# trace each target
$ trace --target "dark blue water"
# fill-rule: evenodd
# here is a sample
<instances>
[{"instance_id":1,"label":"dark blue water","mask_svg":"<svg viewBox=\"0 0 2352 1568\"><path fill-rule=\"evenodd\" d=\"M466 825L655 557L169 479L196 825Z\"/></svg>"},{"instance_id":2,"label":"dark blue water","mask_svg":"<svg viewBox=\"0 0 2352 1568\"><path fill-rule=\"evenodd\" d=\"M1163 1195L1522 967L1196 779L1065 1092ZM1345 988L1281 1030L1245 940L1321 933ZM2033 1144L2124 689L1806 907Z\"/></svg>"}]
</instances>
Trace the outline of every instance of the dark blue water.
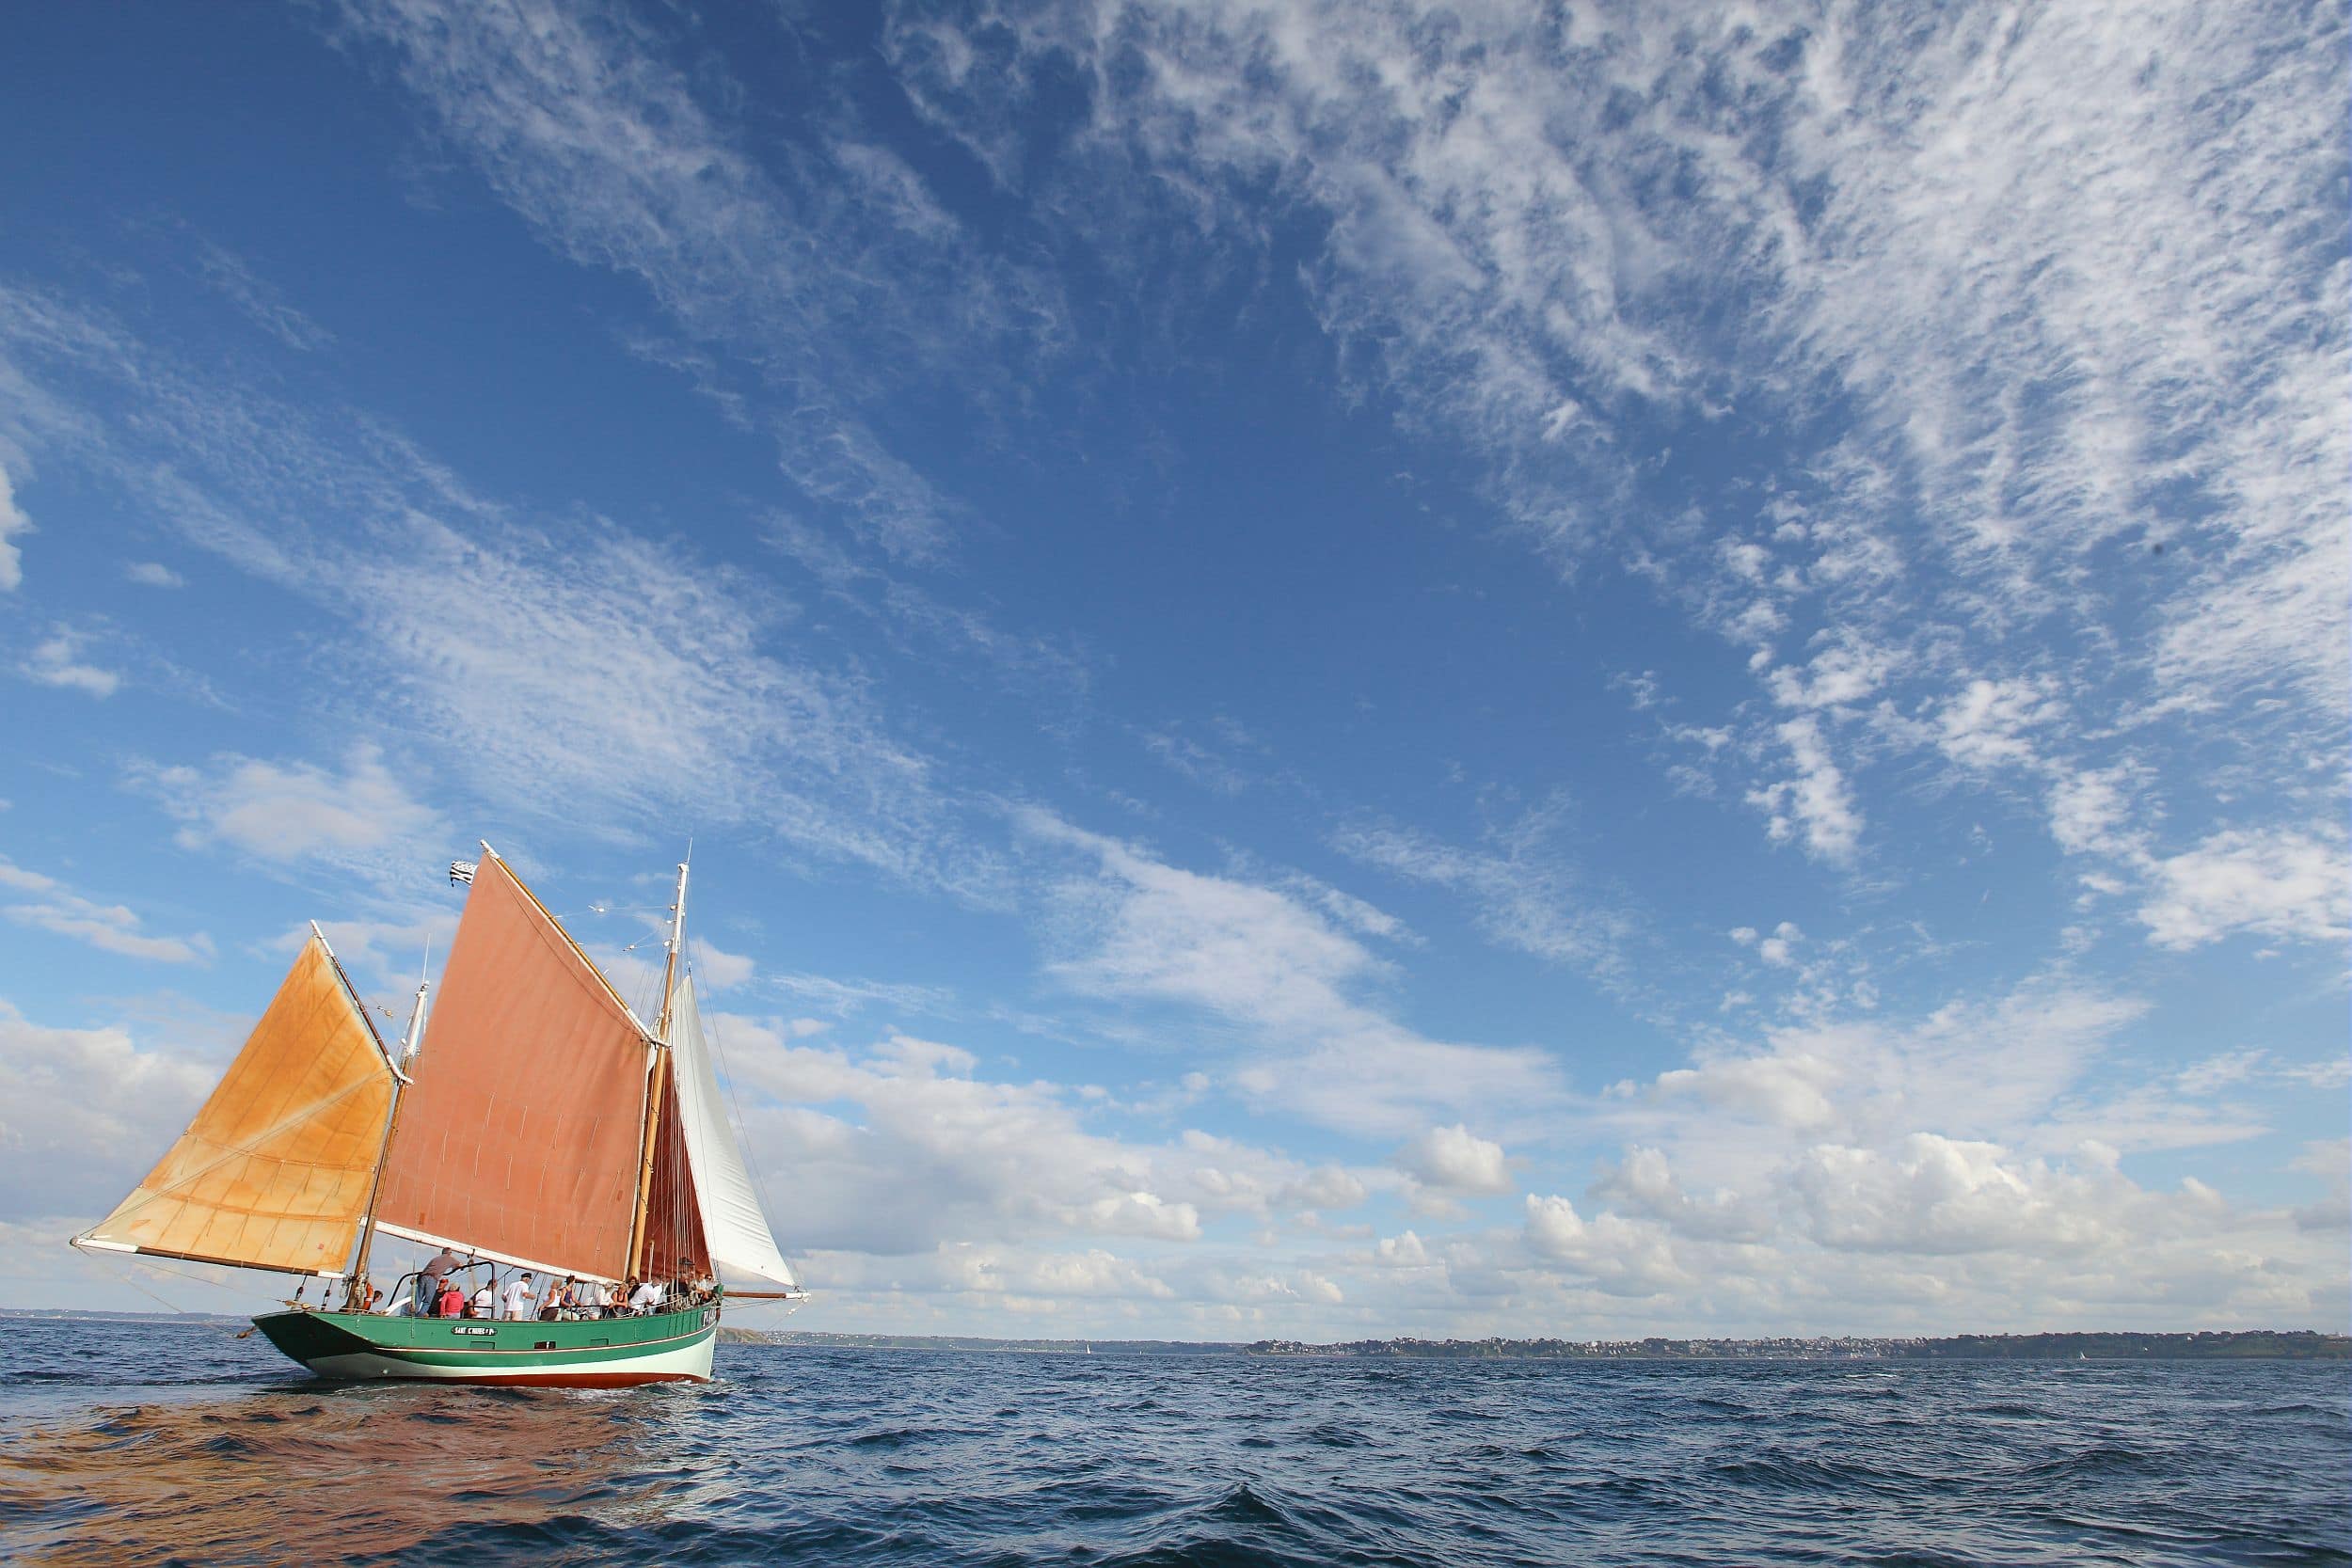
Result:
<instances>
[{"instance_id":1,"label":"dark blue water","mask_svg":"<svg viewBox=\"0 0 2352 1568\"><path fill-rule=\"evenodd\" d=\"M1867 1562L1883 1564L2338 1563L2352 1561L2352 1370L2342 1364L1413 1363L851 1352L722 1345L718 1385L600 1393L321 1386L255 1340L201 1328L0 1323L0 1559L40 1562L632 1563L1144 1564Z\"/></svg>"}]
</instances>

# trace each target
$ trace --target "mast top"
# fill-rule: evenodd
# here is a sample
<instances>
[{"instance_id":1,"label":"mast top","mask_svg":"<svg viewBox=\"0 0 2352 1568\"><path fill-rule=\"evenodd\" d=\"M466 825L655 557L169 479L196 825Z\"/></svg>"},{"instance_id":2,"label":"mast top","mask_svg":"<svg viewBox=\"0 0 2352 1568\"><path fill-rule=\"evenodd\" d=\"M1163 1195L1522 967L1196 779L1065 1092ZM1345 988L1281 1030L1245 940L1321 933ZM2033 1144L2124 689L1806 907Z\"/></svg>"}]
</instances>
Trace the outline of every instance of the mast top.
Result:
<instances>
[{"instance_id":1,"label":"mast top","mask_svg":"<svg viewBox=\"0 0 2352 1568\"><path fill-rule=\"evenodd\" d=\"M662 990L656 1037L662 1045L668 1044L673 1023L675 992L682 953L683 927L691 863L691 840L687 859L678 863L675 897L671 911L673 917L671 931L668 941Z\"/></svg>"}]
</instances>

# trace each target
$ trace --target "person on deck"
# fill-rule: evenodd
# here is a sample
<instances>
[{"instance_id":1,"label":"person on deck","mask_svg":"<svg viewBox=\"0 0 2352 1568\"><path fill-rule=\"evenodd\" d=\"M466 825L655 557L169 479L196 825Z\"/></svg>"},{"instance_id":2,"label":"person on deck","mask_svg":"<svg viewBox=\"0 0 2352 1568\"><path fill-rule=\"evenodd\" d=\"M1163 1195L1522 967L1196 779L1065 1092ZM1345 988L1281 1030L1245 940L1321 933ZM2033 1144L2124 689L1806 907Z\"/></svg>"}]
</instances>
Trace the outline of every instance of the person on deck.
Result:
<instances>
[{"instance_id":1,"label":"person on deck","mask_svg":"<svg viewBox=\"0 0 2352 1568\"><path fill-rule=\"evenodd\" d=\"M535 1297L532 1274L525 1270L510 1280L505 1292L505 1318L509 1321L530 1321L534 1317L533 1307Z\"/></svg>"},{"instance_id":2,"label":"person on deck","mask_svg":"<svg viewBox=\"0 0 2352 1568\"><path fill-rule=\"evenodd\" d=\"M469 1260L457 1255L452 1247L444 1246L440 1253L427 1262L421 1271L423 1286L421 1299L437 1300L441 1286Z\"/></svg>"},{"instance_id":3,"label":"person on deck","mask_svg":"<svg viewBox=\"0 0 2352 1568\"><path fill-rule=\"evenodd\" d=\"M664 1298L664 1291L659 1283L649 1279L638 1284L628 1298L629 1308L634 1314L646 1315L660 1311Z\"/></svg>"},{"instance_id":4,"label":"person on deck","mask_svg":"<svg viewBox=\"0 0 2352 1568\"><path fill-rule=\"evenodd\" d=\"M473 1318L490 1318L495 1315L497 1304L496 1292L492 1282L486 1280L473 1294L466 1309L465 1315Z\"/></svg>"},{"instance_id":5,"label":"person on deck","mask_svg":"<svg viewBox=\"0 0 2352 1568\"><path fill-rule=\"evenodd\" d=\"M573 1316L572 1309L575 1304L576 1280L568 1275L562 1282L550 1282L545 1294L539 1313L540 1321L564 1321Z\"/></svg>"},{"instance_id":6,"label":"person on deck","mask_svg":"<svg viewBox=\"0 0 2352 1568\"><path fill-rule=\"evenodd\" d=\"M614 1300L612 1284L609 1281L592 1280L585 1288L582 1317L593 1319L603 1319L612 1317Z\"/></svg>"}]
</instances>

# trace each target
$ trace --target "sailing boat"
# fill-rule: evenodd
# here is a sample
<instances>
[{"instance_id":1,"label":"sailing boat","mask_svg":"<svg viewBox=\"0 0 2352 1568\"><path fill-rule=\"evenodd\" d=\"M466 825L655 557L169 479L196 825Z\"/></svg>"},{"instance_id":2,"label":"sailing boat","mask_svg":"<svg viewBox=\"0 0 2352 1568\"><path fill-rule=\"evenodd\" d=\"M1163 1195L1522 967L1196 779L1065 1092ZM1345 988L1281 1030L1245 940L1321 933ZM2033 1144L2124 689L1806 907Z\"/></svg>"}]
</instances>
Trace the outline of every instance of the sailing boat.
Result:
<instances>
[{"instance_id":1,"label":"sailing boat","mask_svg":"<svg viewBox=\"0 0 2352 1568\"><path fill-rule=\"evenodd\" d=\"M659 1022L645 1029L606 975L486 843L479 864L452 868L472 881L427 1031L421 981L398 1058L389 1052L317 925L255 1029L185 1132L127 1198L72 1245L346 1281L346 1308L364 1300L371 1250L382 1236L471 1255L485 1283L505 1269L610 1286L644 1279L670 1286L663 1304L646 1314L557 1322L391 1316L291 1304L253 1323L284 1354L325 1377L596 1386L709 1379L720 1311L727 1299L803 1299L766 1220L724 1106L682 946L688 866L679 864ZM763 1281L774 1290L727 1288L726 1279Z\"/></svg>"}]
</instances>

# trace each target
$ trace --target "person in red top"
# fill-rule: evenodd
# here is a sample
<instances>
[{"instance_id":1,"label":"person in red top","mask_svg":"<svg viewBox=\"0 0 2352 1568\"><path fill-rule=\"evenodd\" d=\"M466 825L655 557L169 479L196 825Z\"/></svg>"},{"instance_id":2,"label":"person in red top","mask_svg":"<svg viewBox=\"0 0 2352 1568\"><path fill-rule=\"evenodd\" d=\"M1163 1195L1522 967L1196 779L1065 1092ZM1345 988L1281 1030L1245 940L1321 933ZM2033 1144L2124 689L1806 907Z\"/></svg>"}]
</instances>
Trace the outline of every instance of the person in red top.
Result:
<instances>
[{"instance_id":1,"label":"person in red top","mask_svg":"<svg viewBox=\"0 0 2352 1568\"><path fill-rule=\"evenodd\" d=\"M437 1317L453 1319L459 1317L464 1307L464 1293L454 1280L445 1279L439 1295L435 1303L435 1312Z\"/></svg>"}]
</instances>

